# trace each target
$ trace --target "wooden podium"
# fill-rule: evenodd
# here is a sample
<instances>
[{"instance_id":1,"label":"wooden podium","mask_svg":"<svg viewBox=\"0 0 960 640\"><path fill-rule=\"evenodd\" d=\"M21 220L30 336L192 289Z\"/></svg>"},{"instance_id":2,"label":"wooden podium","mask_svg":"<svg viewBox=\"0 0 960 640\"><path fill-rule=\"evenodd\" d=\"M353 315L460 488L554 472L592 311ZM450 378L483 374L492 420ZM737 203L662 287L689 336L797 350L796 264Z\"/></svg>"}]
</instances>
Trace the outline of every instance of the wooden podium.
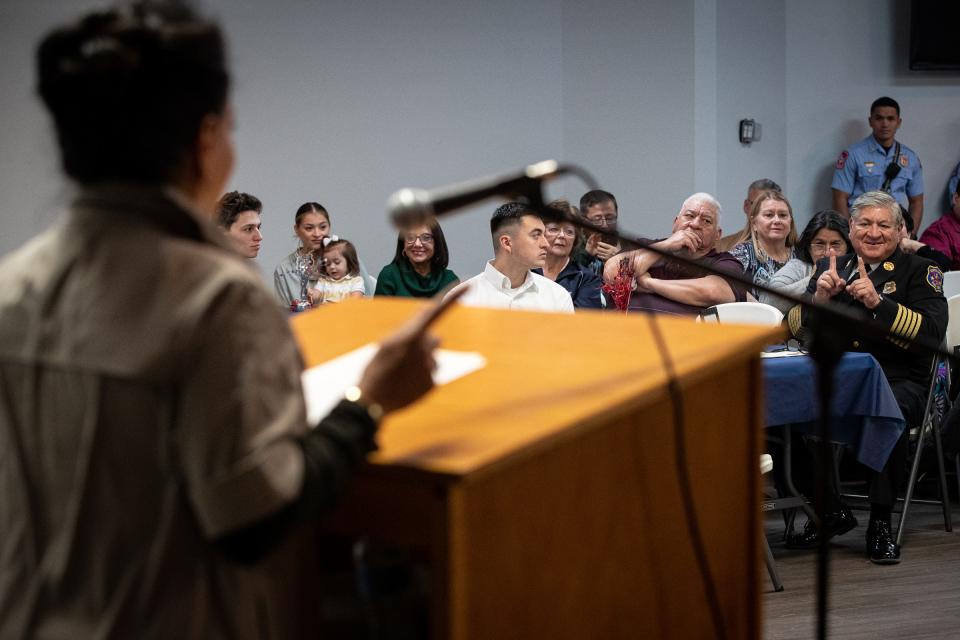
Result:
<instances>
[{"instance_id":1,"label":"wooden podium","mask_svg":"<svg viewBox=\"0 0 960 640\"><path fill-rule=\"evenodd\" d=\"M430 561L432 635L436 638L706 638L715 636L707 592L696 558L677 469L675 424L663 367L646 316L584 311L573 316L457 307L449 312L434 328L446 349L482 352L488 366L432 392L415 405L384 420L379 436L380 450L356 481L351 496L328 523L329 529L407 546L424 552ZM683 431L694 510L729 639L760 637L759 595L761 570L758 457L761 451L762 383L758 354L763 345L782 338L778 329L694 324L688 319L658 318L680 381L685 417ZM402 299L354 300L296 316L292 323L309 367L385 336L424 304Z\"/></svg>"}]
</instances>

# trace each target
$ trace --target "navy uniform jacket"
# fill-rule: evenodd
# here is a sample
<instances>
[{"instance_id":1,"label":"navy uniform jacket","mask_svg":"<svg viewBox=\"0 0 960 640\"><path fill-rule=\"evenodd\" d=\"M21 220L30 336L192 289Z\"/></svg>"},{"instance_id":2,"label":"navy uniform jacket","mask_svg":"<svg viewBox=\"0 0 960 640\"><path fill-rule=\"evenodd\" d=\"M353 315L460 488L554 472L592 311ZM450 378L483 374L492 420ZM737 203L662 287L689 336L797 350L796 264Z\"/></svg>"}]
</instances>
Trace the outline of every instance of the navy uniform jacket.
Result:
<instances>
[{"instance_id":1,"label":"navy uniform jacket","mask_svg":"<svg viewBox=\"0 0 960 640\"><path fill-rule=\"evenodd\" d=\"M890 382L906 379L925 385L929 380L931 356L912 348L916 341L921 340L932 346L939 347L944 337L948 318L947 304L942 292L943 275L939 267L929 260L902 252L898 247L891 256L877 264L868 276L883 299L874 310L869 310L844 291L831 298L831 304L842 305L865 319L872 319L888 329L886 340L860 337L856 328L852 331L854 338L848 350L869 352L877 359ZM809 310L796 306L787 314L791 331L798 339L803 339L809 320ZM849 283L858 278L857 255L852 253L837 258L837 273ZM829 257L817 261L815 272L809 282L806 295L811 296L816 290L816 283L821 274L829 268Z\"/></svg>"}]
</instances>

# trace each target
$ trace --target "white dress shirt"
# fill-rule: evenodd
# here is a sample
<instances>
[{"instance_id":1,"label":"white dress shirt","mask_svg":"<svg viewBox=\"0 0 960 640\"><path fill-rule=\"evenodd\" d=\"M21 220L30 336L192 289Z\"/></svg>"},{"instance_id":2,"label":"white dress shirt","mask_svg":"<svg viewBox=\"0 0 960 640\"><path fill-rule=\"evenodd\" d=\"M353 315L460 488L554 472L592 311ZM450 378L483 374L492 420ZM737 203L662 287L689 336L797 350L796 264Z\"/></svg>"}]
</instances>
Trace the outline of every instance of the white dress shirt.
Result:
<instances>
[{"instance_id":1,"label":"white dress shirt","mask_svg":"<svg viewBox=\"0 0 960 640\"><path fill-rule=\"evenodd\" d=\"M453 290L458 290L465 287L470 289L458 300L463 304L471 306L572 313L574 309L569 291L545 277L528 271L524 281L518 288L512 288L510 279L494 267L492 261L487 263L483 272L464 282Z\"/></svg>"}]
</instances>

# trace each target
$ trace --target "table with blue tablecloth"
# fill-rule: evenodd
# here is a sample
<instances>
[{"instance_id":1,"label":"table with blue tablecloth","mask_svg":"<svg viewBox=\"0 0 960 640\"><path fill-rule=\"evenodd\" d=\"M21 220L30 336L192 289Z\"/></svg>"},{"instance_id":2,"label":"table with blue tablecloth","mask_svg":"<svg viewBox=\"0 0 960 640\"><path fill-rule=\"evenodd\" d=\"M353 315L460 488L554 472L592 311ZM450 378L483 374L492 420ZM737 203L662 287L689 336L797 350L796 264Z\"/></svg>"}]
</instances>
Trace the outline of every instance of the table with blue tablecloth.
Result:
<instances>
[{"instance_id":1,"label":"table with blue tablecloth","mask_svg":"<svg viewBox=\"0 0 960 640\"><path fill-rule=\"evenodd\" d=\"M830 412L831 440L845 445L852 451L859 462L877 471L882 469L905 427L905 421L879 364L870 354L850 352L843 355L834 373L834 389ZM808 355L786 357L762 357L765 401L765 424L769 427L790 424L794 430L814 435L818 433L818 397L816 364Z\"/></svg>"}]
</instances>

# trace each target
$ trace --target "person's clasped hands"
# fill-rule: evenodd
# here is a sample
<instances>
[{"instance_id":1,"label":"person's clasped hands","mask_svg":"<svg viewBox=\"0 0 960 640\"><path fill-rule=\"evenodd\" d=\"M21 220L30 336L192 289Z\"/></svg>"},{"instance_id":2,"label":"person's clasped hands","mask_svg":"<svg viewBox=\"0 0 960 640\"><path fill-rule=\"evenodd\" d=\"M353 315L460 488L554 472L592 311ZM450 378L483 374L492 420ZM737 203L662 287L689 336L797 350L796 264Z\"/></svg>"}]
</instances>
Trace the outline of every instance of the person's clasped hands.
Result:
<instances>
[{"instance_id":1,"label":"person's clasped hands","mask_svg":"<svg viewBox=\"0 0 960 640\"><path fill-rule=\"evenodd\" d=\"M620 245L612 245L602 241L599 233L593 233L588 238L584 247L588 253L604 261L608 260L615 255L620 252Z\"/></svg>"}]
</instances>

